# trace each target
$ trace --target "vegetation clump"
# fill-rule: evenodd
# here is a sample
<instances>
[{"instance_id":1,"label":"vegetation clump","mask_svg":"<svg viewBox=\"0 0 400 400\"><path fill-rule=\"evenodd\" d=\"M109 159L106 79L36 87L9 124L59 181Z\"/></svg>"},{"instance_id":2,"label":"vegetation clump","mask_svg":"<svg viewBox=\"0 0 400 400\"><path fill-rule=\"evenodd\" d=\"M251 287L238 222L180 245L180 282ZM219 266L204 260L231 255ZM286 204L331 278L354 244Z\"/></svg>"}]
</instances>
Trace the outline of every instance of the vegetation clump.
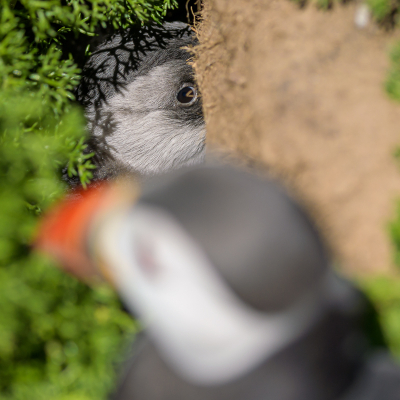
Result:
<instances>
[{"instance_id":1,"label":"vegetation clump","mask_svg":"<svg viewBox=\"0 0 400 400\"><path fill-rule=\"evenodd\" d=\"M174 0L0 0L0 305L0 398L7 400L65 399L85 400L106 398L115 380L115 359L125 339L132 338L138 326L121 308L116 296L107 286L91 289L60 272L47 261L29 251L38 215L65 191L66 187L61 178L61 170L65 167L69 176L77 175L84 186L88 184L92 175L91 154L85 154L85 122L80 107L74 104L73 88L79 83L81 69L77 66L91 50L88 46L78 45L96 36L98 30L109 31L152 20L160 23L167 10L177 6Z\"/></svg>"}]
</instances>

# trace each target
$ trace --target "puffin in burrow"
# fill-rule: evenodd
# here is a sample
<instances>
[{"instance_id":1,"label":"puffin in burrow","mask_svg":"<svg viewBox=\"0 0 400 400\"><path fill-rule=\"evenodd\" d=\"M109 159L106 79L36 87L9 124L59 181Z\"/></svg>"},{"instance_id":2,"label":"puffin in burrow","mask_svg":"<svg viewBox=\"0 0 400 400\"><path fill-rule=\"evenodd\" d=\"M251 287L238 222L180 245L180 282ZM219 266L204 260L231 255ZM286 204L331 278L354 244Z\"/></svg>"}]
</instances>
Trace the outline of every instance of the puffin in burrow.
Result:
<instances>
[{"instance_id":1,"label":"puffin in burrow","mask_svg":"<svg viewBox=\"0 0 400 400\"><path fill-rule=\"evenodd\" d=\"M94 152L93 162L97 168L94 172L94 180L112 178L122 173L131 172L144 177L203 162L205 150L205 127L201 100L190 61L193 56L190 49L197 44L196 36L187 24L180 22L167 22L162 25L153 23L129 28L104 37L94 49L83 68L81 81L75 91L76 99L84 107L89 137L86 153ZM78 183L76 179L68 177L65 170L64 177L70 184Z\"/></svg>"},{"instance_id":2,"label":"puffin in burrow","mask_svg":"<svg viewBox=\"0 0 400 400\"><path fill-rule=\"evenodd\" d=\"M87 271L97 265L102 266L93 274L100 273L113 283L128 310L139 318L144 328L143 337L137 341L112 400L400 400L400 368L381 347L384 342L373 308L362 293L331 270L329 257L319 234L303 209L274 181L227 166L204 166L192 168L153 178L145 182L138 199L116 209L93 228L88 257L95 261Z\"/></svg>"}]
</instances>

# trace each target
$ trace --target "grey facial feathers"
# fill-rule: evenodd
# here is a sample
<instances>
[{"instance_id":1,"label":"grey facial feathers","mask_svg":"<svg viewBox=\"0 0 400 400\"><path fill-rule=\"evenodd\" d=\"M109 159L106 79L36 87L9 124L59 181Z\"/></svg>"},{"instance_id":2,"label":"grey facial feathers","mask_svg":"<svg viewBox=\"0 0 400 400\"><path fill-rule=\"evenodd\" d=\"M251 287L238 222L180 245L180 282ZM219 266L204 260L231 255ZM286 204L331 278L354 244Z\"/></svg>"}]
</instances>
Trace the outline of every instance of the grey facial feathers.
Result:
<instances>
[{"instance_id":1,"label":"grey facial feathers","mask_svg":"<svg viewBox=\"0 0 400 400\"><path fill-rule=\"evenodd\" d=\"M77 91L78 100L84 105L90 134L89 149L95 151L96 155L94 160L98 167L94 178L105 178L114 176L123 171L137 172L141 175L153 175L185 165L197 164L203 160L205 148L205 132L201 101L198 95L192 67L187 63L191 56L185 47L196 44L196 40L186 24L180 23L166 23L162 26L151 25L132 29L114 35L99 46L89 59L83 71L83 79ZM192 87L198 96L189 104L184 104L178 101L177 94L184 87Z\"/></svg>"}]
</instances>

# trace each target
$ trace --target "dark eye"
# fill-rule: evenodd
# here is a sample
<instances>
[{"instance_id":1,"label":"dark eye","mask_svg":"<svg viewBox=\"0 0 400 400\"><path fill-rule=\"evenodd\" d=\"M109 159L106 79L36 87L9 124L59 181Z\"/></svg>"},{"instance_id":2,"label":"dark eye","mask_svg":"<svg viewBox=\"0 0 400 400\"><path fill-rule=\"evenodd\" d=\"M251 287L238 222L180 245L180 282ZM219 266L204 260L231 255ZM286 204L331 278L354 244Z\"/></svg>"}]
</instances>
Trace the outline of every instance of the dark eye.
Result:
<instances>
[{"instance_id":1,"label":"dark eye","mask_svg":"<svg viewBox=\"0 0 400 400\"><path fill-rule=\"evenodd\" d=\"M193 103L196 100L197 96L197 92L195 88L190 86L188 86L183 88L179 91L177 95L177 99L180 103L187 104Z\"/></svg>"}]
</instances>

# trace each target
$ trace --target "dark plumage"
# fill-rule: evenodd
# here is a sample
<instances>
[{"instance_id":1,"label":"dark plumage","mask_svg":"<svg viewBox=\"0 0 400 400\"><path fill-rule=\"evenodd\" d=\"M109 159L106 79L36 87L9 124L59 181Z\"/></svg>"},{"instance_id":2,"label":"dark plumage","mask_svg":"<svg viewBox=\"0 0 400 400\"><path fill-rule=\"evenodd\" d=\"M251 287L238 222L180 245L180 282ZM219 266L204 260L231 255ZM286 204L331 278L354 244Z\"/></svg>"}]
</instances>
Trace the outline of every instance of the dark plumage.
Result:
<instances>
[{"instance_id":1,"label":"dark plumage","mask_svg":"<svg viewBox=\"0 0 400 400\"><path fill-rule=\"evenodd\" d=\"M366 359L383 341L373 309L367 299L353 286L330 271L329 260L319 235L302 209L273 182L226 167L200 167L194 169L154 178L148 181L137 205L115 225L112 243L103 241L98 244L103 249L110 248L108 261L118 289L128 308L137 314L146 327L147 337L138 343L114 399L119 400L336 400L396 400L400 398L400 369L385 353ZM377 335L373 340L364 330L366 320Z\"/></svg>"},{"instance_id":2,"label":"dark plumage","mask_svg":"<svg viewBox=\"0 0 400 400\"><path fill-rule=\"evenodd\" d=\"M357 289L332 271L320 236L303 210L274 182L229 167L202 166L144 180L141 195L137 198L138 188L129 180L115 184L107 183L85 192L81 199L70 199L43 224L37 245L60 259L68 270L85 279L96 279L101 274L112 282L127 307L143 323L145 337L139 340L114 396L116 400L400 400L400 368L383 349L384 341L373 307Z\"/></svg>"}]
</instances>

